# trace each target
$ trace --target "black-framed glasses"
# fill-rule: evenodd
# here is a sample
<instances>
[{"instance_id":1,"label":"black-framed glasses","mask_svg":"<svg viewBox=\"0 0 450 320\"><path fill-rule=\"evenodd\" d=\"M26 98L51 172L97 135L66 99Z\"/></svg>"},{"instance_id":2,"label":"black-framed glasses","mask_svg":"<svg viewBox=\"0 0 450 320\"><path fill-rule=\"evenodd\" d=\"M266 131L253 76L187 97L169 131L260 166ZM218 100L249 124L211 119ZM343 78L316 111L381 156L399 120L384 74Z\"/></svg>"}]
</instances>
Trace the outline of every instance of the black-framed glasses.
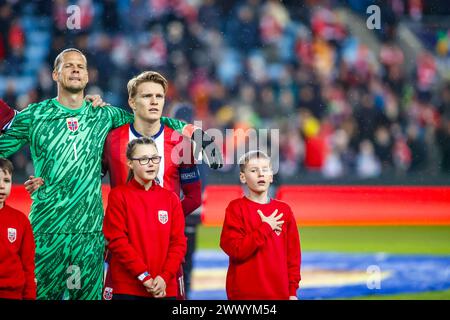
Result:
<instances>
[{"instance_id":1,"label":"black-framed glasses","mask_svg":"<svg viewBox=\"0 0 450 320\"><path fill-rule=\"evenodd\" d=\"M137 158L131 158L131 160L135 160L140 162L138 163L141 165L147 165L150 161L154 164L159 164L161 161L162 157L160 156L154 156L150 158L149 157Z\"/></svg>"}]
</instances>

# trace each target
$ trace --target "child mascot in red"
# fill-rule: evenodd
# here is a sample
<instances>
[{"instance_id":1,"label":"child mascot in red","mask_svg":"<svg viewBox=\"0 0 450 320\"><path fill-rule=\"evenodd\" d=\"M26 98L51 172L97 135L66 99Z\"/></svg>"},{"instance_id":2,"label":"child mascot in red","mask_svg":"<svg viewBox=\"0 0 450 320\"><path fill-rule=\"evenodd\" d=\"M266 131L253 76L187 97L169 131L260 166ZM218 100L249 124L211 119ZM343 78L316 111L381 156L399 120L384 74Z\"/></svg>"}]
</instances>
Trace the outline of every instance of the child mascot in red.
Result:
<instances>
[{"instance_id":1,"label":"child mascot in red","mask_svg":"<svg viewBox=\"0 0 450 320\"><path fill-rule=\"evenodd\" d=\"M273 180L273 174L270 159L267 155L260 151L253 151L244 155L239 162L240 168L240 181L248 186L248 195L232 201L227 207L220 242L220 246L229 257L229 266L226 281L226 288L228 299L233 300L297 300L296 292L299 286L301 256L299 235L296 222L290 207L285 203L268 197L269 187Z\"/></svg>"},{"instance_id":2,"label":"child mascot in red","mask_svg":"<svg viewBox=\"0 0 450 320\"><path fill-rule=\"evenodd\" d=\"M31 225L25 214L8 206L5 202L11 191L13 167L12 163L6 159L0 158L0 299L36 300L35 265L35 244Z\"/></svg>"},{"instance_id":3,"label":"child mascot in red","mask_svg":"<svg viewBox=\"0 0 450 320\"><path fill-rule=\"evenodd\" d=\"M155 180L159 169L160 158L155 142L150 138L142 137L129 142L126 152L130 174L127 184L113 188L110 193L105 217L103 230L111 255L110 270L114 287L113 300L136 300L158 298L164 298L175 299L177 295L177 287L176 274L186 253L186 238L184 234L184 215L179 197L173 192L159 186Z\"/></svg>"}]
</instances>

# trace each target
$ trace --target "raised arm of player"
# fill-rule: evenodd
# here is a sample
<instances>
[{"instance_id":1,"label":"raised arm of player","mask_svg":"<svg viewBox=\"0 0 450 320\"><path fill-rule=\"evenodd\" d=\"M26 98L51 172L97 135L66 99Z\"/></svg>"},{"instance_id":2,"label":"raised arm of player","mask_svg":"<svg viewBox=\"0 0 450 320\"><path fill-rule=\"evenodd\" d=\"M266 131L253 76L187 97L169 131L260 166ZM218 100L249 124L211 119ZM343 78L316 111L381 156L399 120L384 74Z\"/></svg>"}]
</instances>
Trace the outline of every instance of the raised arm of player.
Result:
<instances>
[{"instance_id":1,"label":"raised arm of player","mask_svg":"<svg viewBox=\"0 0 450 320\"><path fill-rule=\"evenodd\" d=\"M218 169L223 167L223 157L220 148L214 143L214 139L212 138L204 131L199 127L173 118L161 117L161 122L171 128L177 131L194 142L194 155L195 159L199 160L200 152L203 152L204 160L209 167L213 169Z\"/></svg>"},{"instance_id":2,"label":"raised arm of player","mask_svg":"<svg viewBox=\"0 0 450 320\"><path fill-rule=\"evenodd\" d=\"M222 168L224 163L222 154L221 150L218 145L214 141L214 137L210 137L207 133L200 128L196 128L198 129L194 130L193 137L191 138L194 142L195 146L194 151L194 155L196 159L198 159L201 151L203 155L203 159L208 166L212 169L217 169Z\"/></svg>"}]
</instances>

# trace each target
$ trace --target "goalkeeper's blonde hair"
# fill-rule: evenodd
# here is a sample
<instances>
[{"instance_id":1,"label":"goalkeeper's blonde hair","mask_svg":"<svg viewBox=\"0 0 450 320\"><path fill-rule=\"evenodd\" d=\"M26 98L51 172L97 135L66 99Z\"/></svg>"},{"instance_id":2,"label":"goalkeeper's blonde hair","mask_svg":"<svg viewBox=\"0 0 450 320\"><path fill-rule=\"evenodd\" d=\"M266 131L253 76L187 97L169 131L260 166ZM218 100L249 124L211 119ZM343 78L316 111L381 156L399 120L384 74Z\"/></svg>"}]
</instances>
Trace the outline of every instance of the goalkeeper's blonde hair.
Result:
<instances>
[{"instance_id":1,"label":"goalkeeper's blonde hair","mask_svg":"<svg viewBox=\"0 0 450 320\"><path fill-rule=\"evenodd\" d=\"M73 52L79 53L84 59L86 63L86 68L87 66L87 59L83 52L75 48L67 48L59 53L57 57L55 58L54 63L54 71L58 72L60 71L60 67L63 59L63 57L66 53Z\"/></svg>"}]
</instances>

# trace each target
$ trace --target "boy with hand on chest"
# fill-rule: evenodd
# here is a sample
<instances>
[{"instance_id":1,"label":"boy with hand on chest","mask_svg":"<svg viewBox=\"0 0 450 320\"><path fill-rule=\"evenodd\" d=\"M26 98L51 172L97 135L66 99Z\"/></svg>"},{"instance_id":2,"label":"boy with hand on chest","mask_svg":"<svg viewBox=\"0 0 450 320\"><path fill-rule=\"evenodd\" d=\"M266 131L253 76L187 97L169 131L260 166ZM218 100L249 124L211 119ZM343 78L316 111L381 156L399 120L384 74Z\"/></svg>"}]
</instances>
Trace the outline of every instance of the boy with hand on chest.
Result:
<instances>
[{"instance_id":1,"label":"boy with hand on chest","mask_svg":"<svg viewBox=\"0 0 450 320\"><path fill-rule=\"evenodd\" d=\"M268 197L268 192L270 185L273 181L273 173L269 156L260 151L252 151L244 155L239 162L240 170L240 182L248 186L248 195L232 201L227 207L220 242L220 246L229 257L229 266L226 281L226 291L229 300L297 300L296 292L301 278L300 273L301 254L299 236L295 219L290 207L285 203Z\"/></svg>"}]
</instances>

